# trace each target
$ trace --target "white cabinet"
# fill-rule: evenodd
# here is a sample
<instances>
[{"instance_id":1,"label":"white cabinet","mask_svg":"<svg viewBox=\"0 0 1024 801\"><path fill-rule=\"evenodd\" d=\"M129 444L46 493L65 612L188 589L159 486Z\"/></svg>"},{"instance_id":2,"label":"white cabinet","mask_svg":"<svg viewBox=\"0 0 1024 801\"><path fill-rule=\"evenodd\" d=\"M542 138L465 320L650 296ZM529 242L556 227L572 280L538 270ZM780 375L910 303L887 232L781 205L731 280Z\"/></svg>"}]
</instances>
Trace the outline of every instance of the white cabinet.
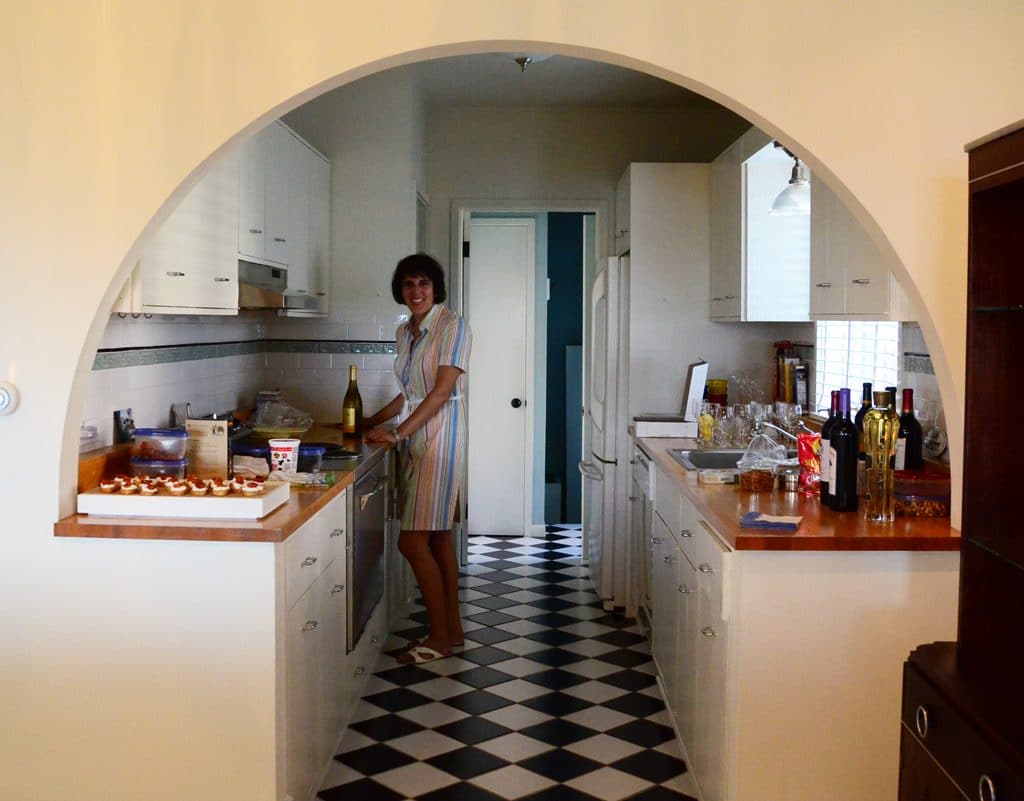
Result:
<instances>
[{"instance_id":1,"label":"white cabinet","mask_svg":"<svg viewBox=\"0 0 1024 801\"><path fill-rule=\"evenodd\" d=\"M289 156L294 138L288 128L276 121L259 132L240 148L238 173L239 193L239 211L237 219L237 253L246 259L279 266L288 264L290 230L289 203L289 174L291 163Z\"/></svg>"},{"instance_id":2,"label":"white cabinet","mask_svg":"<svg viewBox=\"0 0 1024 801\"><path fill-rule=\"evenodd\" d=\"M769 215L773 200L787 184L794 161L780 148L775 148L770 137L752 126L711 164L710 270L709 281L710 292L709 315L714 320L773 321L806 321L808 317L809 224L808 217Z\"/></svg>"},{"instance_id":3,"label":"white cabinet","mask_svg":"<svg viewBox=\"0 0 1024 801\"><path fill-rule=\"evenodd\" d=\"M140 296L138 311L156 313L237 314L238 296L235 224L238 211L237 158L231 155L212 167L156 232L142 253L139 264Z\"/></svg>"},{"instance_id":4,"label":"white cabinet","mask_svg":"<svg viewBox=\"0 0 1024 801\"><path fill-rule=\"evenodd\" d=\"M289 212L290 218L287 275L286 308L283 314L287 316L323 316L328 312L330 167L329 162L293 135L287 155L290 162L289 179Z\"/></svg>"},{"instance_id":5,"label":"white cabinet","mask_svg":"<svg viewBox=\"0 0 1024 801\"><path fill-rule=\"evenodd\" d=\"M890 262L847 208L821 180L812 176L810 314L812 319L854 319L891 320L912 319L913 315L902 290L893 274Z\"/></svg>"},{"instance_id":6,"label":"white cabinet","mask_svg":"<svg viewBox=\"0 0 1024 801\"><path fill-rule=\"evenodd\" d=\"M632 171L630 166L625 171L619 180L616 190L615 217L615 255L622 255L630 251L631 238L630 231L631 215Z\"/></svg>"}]
</instances>

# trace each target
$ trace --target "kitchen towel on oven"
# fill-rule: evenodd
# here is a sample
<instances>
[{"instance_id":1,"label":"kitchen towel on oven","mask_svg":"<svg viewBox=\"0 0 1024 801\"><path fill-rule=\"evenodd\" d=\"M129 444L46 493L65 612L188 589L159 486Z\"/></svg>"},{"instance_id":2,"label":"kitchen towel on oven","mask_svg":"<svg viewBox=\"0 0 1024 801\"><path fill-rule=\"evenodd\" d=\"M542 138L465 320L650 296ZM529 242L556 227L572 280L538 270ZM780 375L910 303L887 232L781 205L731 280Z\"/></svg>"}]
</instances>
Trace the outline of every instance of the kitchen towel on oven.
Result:
<instances>
[{"instance_id":1,"label":"kitchen towel on oven","mask_svg":"<svg viewBox=\"0 0 1024 801\"><path fill-rule=\"evenodd\" d=\"M797 530L802 520L802 516L774 516L754 511L746 514L740 520L740 527L770 530L791 531Z\"/></svg>"}]
</instances>

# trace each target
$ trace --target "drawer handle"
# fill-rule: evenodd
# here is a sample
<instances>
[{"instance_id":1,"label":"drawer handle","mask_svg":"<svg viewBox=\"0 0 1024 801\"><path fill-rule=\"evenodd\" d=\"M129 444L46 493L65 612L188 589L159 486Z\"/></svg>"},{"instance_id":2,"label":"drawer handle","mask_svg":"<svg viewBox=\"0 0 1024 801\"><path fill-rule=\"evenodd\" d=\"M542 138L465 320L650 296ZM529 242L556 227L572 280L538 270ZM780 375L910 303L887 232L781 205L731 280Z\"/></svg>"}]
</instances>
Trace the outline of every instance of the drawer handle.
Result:
<instances>
[{"instance_id":1,"label":"drawer handle","mask_svg":"<svg viewBox=\"0 0 1024 801\"><path fill-rule=\"evenodd\" d=\"M929 722L927 709L922 705L918 705L915 715L915 725L917 732L921 739L925 739L928 735L929 729Z\"/></svg>"},{"instance_id":2,"label":"drawer handle","mask_svg":"<svg viewBox=\"0 0 1024 801\"><path fill-rule=\"evenodd\" d=\"M628 500L634 503L640 500L639 497L631 496L629 496Z\"/></svg>"},{"instance_id":3,"label":"drawer handle","mask_svg":"<svg viewBox=\"0 0 1024 801\"><path fill-rule=\"evenodd\" d=\"M341 536L344 534L344 530L339 528L335 528L337 529L332 530L329 536L332 537Z\"/></svg>"},{"instance_id":4,"label":"drawer handle","mask_svg":"<svg viewBox=\"0 0 1024 801\"><path fill-rule=\"evenodd\" d=\"M680 530L680 532L681 537L686 537L688 538L693 536L693 534L692 530L688 529L684 529Z\"/></svg>"},{"instance_id":5,"label":"drawer handle","mask_svg":"<svg viewBox=\"0 0 1024 801\"><path fill-rule=\"evenodd\" d=\"M663 543L663 538L653 537L651 539L652 544L657 545L659 545Z\"/></svg>"},{"instance_id":6,"label":"drawer handle","mask_svg":"<svg viewBox=\"0 0 1024 801\"><path fill-rule=\"evenodd\" d=\"M304 625L302 630L305 632L312 631L318 627L318 621L314 620L308 620Z\"/></svg>"},{"instance_id":7,"label":"drawer handle","mask_svg":"<svg viewBox=\"0 0 1024 801\"><path fill-rule=\"evenodd\" d=\"M332 594L336 594L345 591L345 585L340 584L335 584L331 591Z\"/></svg>"},{"instance_id":8,"label":"drawer handle","mask_svg":"<svg viewBox=\"0 0 1024 801\"><path fill-rule=\"evenodd\" d=\"M185 277L185 273L180 271L167 271L166 274L169 277L175 278L180 277Z\"/></svg>"},{"instance_id":9,"label":"drawer handle","mask_svg":"<svg viewBox=\"0 0 1024 801\"><path fill-rule=\"evenodd\" d=\"M698 568L699 571L703 573L709 574L714 572L712 566L708 563L701 563Z\"/></svg>"},{"instance_id":10,"label":"drawer handle","mask_svg":"<svg viewBox=\"0 0 1024 801\"><path fill-rule=\"evenodd\" d=\"M356 676L360 676L366 673L366 666L359 666L355 669L354 674Z\"/></svg>"},{"instance_id":11,"label":"drawer handle","mask_svg":"<svg viewBox=\"0 0 1024 801\"><path fill-rule=\"evenodd\" d=\"M231 278L222 276L218 276L214 278L214 282L222 283L226 282L230 282Z\"/></svg>"},{"instance_id":12,"label":"drawer handle","mask_svg":"<svg viewBox=\"0 0 1024 801\"><path fill-rule=\"evenodd\" d=\"M682 584L677 585L677 591L681 594L688 594L691 592L686 585Z\"/></svg>"},{"instance_id":13,"label":"drawer handle","mask_svg":"<svg viewBox=\"0 0 1024 801\"><path fill-rule=\"evenodd\" d=\"M855 285L868 285L872 282L870 278L859 278L857 279L852 279L852 283Z\"/></svg>"},{"instance_id":14,"label":"drawer handle","mask_svg":"<svg viewBox=\"0 0 1024 801\"><path fill-rule=\"evenodd\" d=\"M285 239L286 238L274 236L274 241L279 243L283 243L287 240Z\"/></svg>"},{"instance_id":15,"label":"drawer handle","mask_svg":"<svg viewBox=\"0 0 1024 801\"><path fill-rule=\"evenodd\" d=\"M996 792L994 783L988 775L982 774L979 779L978 788L979 801L996 801Z\"/></svg>"},{"instance_id":16,"label":"drawer handle","mask_svg":"<svg viewBox=\"0 0 1024 801\"><path fill-rule=\"evenodd\" d=\"M831 282L821 282L815 284L816 288L831 288L832 284Z\"/></svg>"},{"instance_id":17,"label":"drawer handle","mask_svg":"<svg viewBox=\"0 0 1024 801\"><path fill-rule=\"evenodd\" d=\"M673 563L674 559L670 556L665 556L664 559L664 563L669 565Z\"/></svg>"},{"instance_id":18,"label":"drawer handle","mask_svg":"<svg viewBox=\"0 0 1024 801\"><path fill-rule=\"evenodd\" d=\"M713 628L709 626L702 627L701 633L704 637L711 638L717 637L717 634Z\"/></svg>"},{"instance_id":19,"label":"drawer handle","mask_svg":"<svg viewBox=\"0 0 1024 801\"><path fill-rule=\"evenodd\" d=\"M313 556L308 556L302 561L301 566L304 567L311 566L317 563L317 557Z\"/></svg>"},{"instance_id":20,"label":"drawer handle","mask_svg":"<svg viewBox=\"0 0 1024 801\"><path fill-rule=\"evenodd\" d=\"M249 231L250 234L261 234L263 233L262 229L258 228L250 228Z\"/></svg>"}]
</instances>

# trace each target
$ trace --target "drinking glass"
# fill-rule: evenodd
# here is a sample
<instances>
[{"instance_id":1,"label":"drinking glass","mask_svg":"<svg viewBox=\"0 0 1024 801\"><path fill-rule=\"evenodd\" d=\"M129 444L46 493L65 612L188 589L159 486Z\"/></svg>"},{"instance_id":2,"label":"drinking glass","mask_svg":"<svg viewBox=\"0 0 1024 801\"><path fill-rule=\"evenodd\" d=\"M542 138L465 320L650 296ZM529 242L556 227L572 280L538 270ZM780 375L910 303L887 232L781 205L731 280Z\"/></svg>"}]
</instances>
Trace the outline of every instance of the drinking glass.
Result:
<instances>
[{"instance_id":1,"label":"drinking glass","mask_svg":"<svg viewBox=\"0 0 1024 801\"><path fill-rule=\"evenodd\" d=\"M732 426L732 443L734 447L746 447L749 443L751 435L753 424L750 408L750 404L738 404L733 407Z\"/></svg>"},{"instance_id":2,"label":"drinking glass","mask_svg":"<svg viewBox=\"0 0 1024 801\"><path fill-rule=\"evenodd\" d=\"M715 412L716 416L716 421L713 442L716 447L727 447L731 445L733 437L733 408L729 406L722 406L720 405Z\"/></svg>"},{"instance_id":3,"label":"drinking glass","mask_svg":"<svg viewBox=\"0 0 1024 801\"><path fill-rule=\"evenodd\" d=\"M709 447L714 441L715 433L717 425L719 404L703 401L698 406L697 422L698 420L698 443L700 447Z\"/></svg>"}]
</instances>

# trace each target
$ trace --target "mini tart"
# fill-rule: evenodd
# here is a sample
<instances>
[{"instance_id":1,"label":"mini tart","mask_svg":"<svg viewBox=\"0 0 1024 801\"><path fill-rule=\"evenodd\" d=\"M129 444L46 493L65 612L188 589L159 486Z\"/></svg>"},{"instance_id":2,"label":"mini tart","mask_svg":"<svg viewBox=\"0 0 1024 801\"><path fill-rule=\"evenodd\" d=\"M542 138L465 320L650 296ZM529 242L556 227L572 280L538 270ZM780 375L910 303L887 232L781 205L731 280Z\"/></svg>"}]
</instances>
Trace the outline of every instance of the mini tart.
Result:
<instances>
[{"instance_id":1,"label":"mini tart","mask_svg":"<svg viewBox=\"0 0 1024 801\"><path fill-rule=\"evenodd\" d=\"M208 489L205 483L190 483L189 486L191 495L201 496L206 495L208 491Z\"/></svg>"},{"instance_id":2,"label":"mini tart","mask_svg":"<svg viewBox=\"0 0 1024 801\"><path fill-rule=\"evenodd\" d=\"M119 490L120 494L124 494L129 495L136 493L139 489L138 485L131 483L122 484Z\"/></svg>"},{"instance_id":3,"label":"mini tart","mask_svg":"<svg viewBox=\"0 0 1024 801\"><path fill-rule=\"evenodd\" d=\"M124 474L118 474L114 476L113 481L117 483L119 486L126 483L131 483L131 479L128 475Z\"/></svg>"},{"instance_id":4,"label":"mini tart","mask_svg":"<svg viewBox=\"0 0 1024 801\"><path fill-rule=\"evenodd\" d=\"M99 487L100 491L106 493L111 493L118 489L120 485L117 481L110 479L108 480L100 480Z\"/></svg>"},{"instance_id":5,"label":"mini tart","mask_svg":"<svg viewBox=\"0 0 1024 801\"><path fill-rule=\"evenodd\" d=\"M248 481L243 485L242 490L243 494L250 496L258 495L262 493L264 488L262 483L254 481Z\"/></svg>"},{"instance_id":6,"label":"mini tart","mask_svg":"<svg viewBox=\"0 0 1024 801\"><path fill-rule=\"evenodd\" d=\"M140 493L145 496L150 496L157 495L159 491L159 485L154 482L145 482L140 485Z\"/></svg>"},{"instance_id":7,"label":"mini tart","mask_svg":"<svg viewBox=\"0 0 1024 801\"><path fill-rule=\"evenodd\" d=\"M230 486L232 490L236 492L241 492L246 482L244 478L236 477L232 479Z\"/></svg>"},{"instance_id":8,"label":"mini tart","mask_svg":"<svg viewBox=\"0 0 1024 801\"><path fill-rule=\"evenodd\" d=\"M222 497L228 495L231 491L231 486L225 483L211 485L210 490L214 496Z\"/></svg>"},{"instance_id":9,"label":"mini tart","mask_svg":"<svg viewBox=\"0 0 1024 801\"><path fill-rule=\"evenodd\" d=\"M189 488L188 484L183 481L172 481L166 485L168 490L172 495L179 496L183 496L188 492Z\"/></svg>"}]
</instances>

